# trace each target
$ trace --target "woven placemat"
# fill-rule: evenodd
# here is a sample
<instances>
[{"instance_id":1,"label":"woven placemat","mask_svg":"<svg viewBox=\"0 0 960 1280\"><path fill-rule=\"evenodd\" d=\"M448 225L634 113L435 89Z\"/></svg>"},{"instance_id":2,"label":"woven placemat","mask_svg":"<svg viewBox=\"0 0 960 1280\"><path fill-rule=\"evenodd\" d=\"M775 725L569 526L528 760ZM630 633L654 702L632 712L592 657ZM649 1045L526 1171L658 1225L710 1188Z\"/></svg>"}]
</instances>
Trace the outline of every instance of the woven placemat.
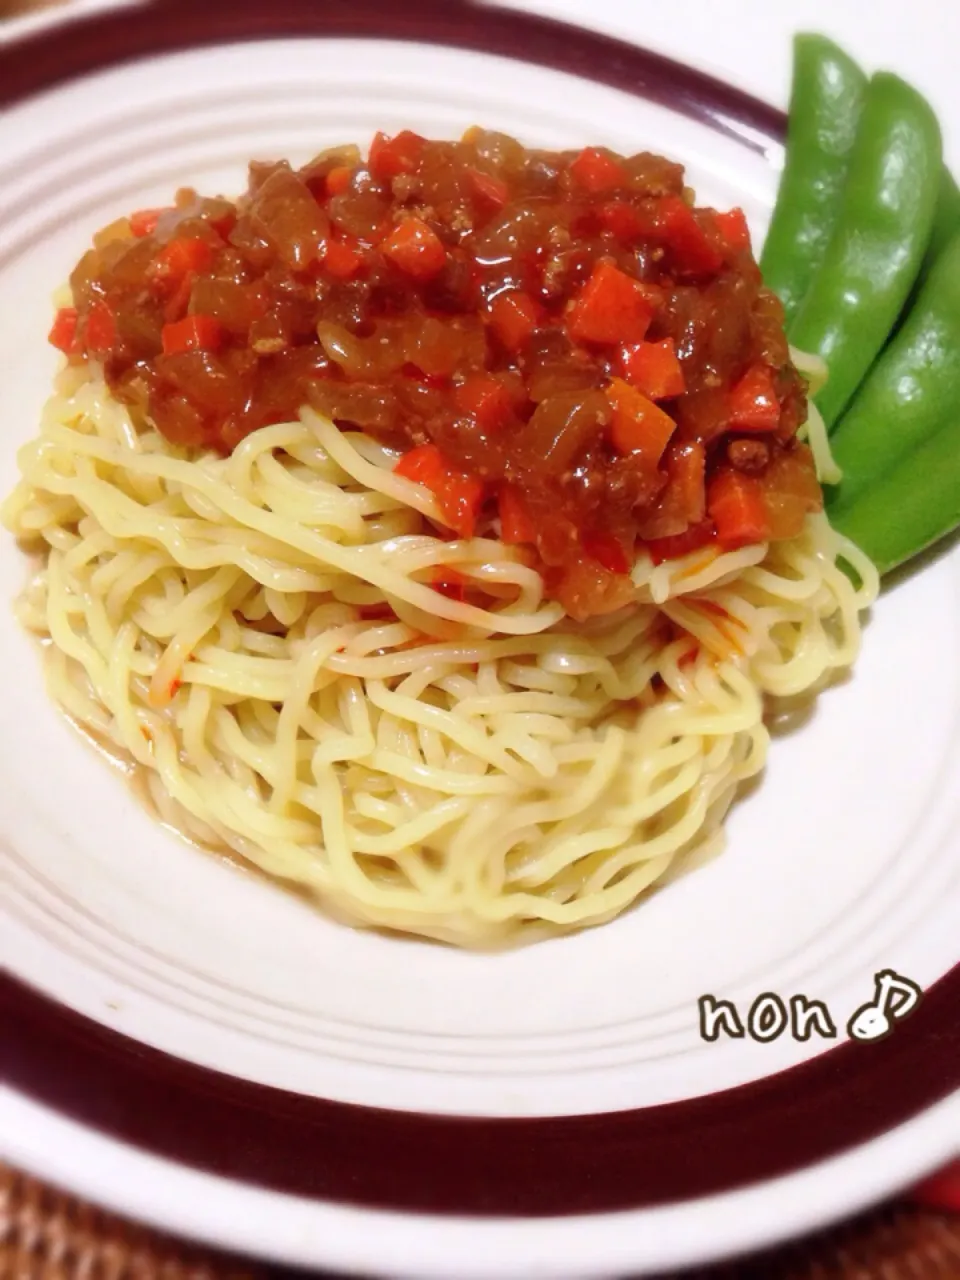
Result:
<instances>
[{"instance_id":1,"label":"woven placemat","mask_svg":"<svg viewBox=\"0 0 960 1280\"><path fill-rule=\"evenodd\" d=\"M69 0L0 0L0 20L9 17L17 17L67 3Z\"/></svg>"},{"instance_id":2,"label":"woven placemat","mask_svg":"<svg viewBox=\"0 0 960 1280\"><path fill-rule=\"evenodd\" d=\"M123 1220L48 1187L5 1166L0 1166L0 1280L294 1280L294 1274L195 1247ZM687 1273L684 1280L960 1280L960 1215L897 1202L884 1207L833 1230L747 1260Z\"/></svg>"}]
</instances>

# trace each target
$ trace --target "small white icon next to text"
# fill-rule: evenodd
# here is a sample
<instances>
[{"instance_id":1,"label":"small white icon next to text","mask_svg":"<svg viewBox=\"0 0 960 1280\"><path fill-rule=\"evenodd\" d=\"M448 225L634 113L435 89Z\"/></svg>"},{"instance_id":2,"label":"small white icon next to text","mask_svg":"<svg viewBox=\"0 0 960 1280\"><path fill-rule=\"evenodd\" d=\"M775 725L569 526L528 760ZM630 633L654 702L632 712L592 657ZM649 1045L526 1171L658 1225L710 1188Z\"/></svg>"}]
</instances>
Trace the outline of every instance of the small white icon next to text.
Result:
<instances>
[{"instance_id":1,"label":"small white icon next to text","mask_svg":"<svg viewBox=\"0 0 960 1280\"><path fill-rule=\"evenodd\" d=\"M891 970L881 970L874 975L875 990L873 999L856 1010L847 1023L847 1032L851 1039L867 1042L883 1039L893 1031L895 1023L903 1019L915 1009L922 995L922 989L911 980Z\"/></svg>"}]
</instances>

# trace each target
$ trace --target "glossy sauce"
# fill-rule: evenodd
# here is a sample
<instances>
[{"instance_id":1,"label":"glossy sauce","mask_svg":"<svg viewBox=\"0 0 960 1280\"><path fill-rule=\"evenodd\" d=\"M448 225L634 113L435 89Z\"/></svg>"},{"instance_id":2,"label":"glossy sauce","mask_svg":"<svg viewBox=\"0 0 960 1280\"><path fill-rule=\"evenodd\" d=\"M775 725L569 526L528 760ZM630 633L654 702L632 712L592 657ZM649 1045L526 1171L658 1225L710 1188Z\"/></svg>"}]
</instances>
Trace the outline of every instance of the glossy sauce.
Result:
<instances>
[{"instance_id":1,"label":"glossy sauce","mask_svg":"<svg viewBox=\"0 0 960 1280\"><path fill-rule=\"evenodd\" d=\"M365 161L353 146L326 152L296 172L285 163L251 165L248 191L236 202L179 192L173 209L139 212L103 230L71 276L75 308L59 313L51 339L74 359L100 360L113 393L178 446L229 451L254 429L295 417L304 404L397 447L399 473L432 488L448 527L461 537L495 525L506 542L531 544L551 592L579 619L618 607L633 595L627 574L642 544L658 561L715 541L724 547L795 535L821 499L809 451L794 438L806 415L805 386L789 360L780 303L763 285L741 213L694 209L679 166L647 153L624 158L597 147L562 153L528 150L507 136L473 129L459 142L431 142L410 133L376 139Z\"/></svg>"}]
</instances>

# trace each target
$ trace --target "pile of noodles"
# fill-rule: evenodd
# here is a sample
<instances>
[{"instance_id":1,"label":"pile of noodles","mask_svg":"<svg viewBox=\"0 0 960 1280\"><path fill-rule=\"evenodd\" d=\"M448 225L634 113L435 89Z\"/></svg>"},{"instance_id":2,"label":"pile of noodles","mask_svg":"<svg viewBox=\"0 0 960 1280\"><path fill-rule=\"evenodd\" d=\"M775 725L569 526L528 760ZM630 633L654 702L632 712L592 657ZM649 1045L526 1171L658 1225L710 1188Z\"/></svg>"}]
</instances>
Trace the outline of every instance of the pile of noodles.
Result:
<instances>
[{"instance_id":1,"label":"pile of noodles","mask_svg":"<svg viewBox=\"0 0 960 1280\"><path fill-rule=\"evenodd\" d=\"M816 516L796 540L721 554L709 549L657 567L642 557L634 571L639 604L580 625L564 616L522 550L499 542L495 524L471 540L445 540L430 493L391 472L396 456L366 435L346 432L307 409L297 421L256 431L229 456L186 457L153 431L137 430L94 373L68 368L46 409L39 436L20 452L21 481L3 509L8 528L43 552L42 566L17 606L22 623L42 638L51 696L80 727L126 762L160 817L196 842L239 855L270 875L302 887L340 918L473 946L583 927L614 918L669 871L715 851L738 785L763 769L768 743L763 700L812 692L858 654L861 614L877 592L877 575L863 555ZM432 586L438 566L453 566L469 585L468 602L447 598Z\"/></svg>"}]
</instances>

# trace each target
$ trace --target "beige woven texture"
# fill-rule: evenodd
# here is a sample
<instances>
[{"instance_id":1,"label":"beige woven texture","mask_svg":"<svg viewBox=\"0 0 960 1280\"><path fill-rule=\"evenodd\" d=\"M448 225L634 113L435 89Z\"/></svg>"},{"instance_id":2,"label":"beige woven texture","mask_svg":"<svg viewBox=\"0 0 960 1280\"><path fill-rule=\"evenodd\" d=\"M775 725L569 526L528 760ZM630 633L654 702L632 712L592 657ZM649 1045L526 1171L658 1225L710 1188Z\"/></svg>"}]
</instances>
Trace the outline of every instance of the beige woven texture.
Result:
<instances>
[{"instance_id":1,"label":"beige woven texture","mask_svg":"<svg viewBox=\"0 0 960 1280\"><path fill-rule=\"evenodd\" d=\"M0 1165L0 1280L265 1280L268 1273L249 1264L242 1264L186 1245L120 1219L49 1188Z\"/></svg>"},{"instance_id":2,"label":"beige woven texture","mask_svg":"<svg viewBox=\"0 0 960 1280\"><path fill-rule=\"evenodd\" d=\"M281 1272L196 1248L124 1221L45 1186L0 1165L0 1280L281 1280ZM896 1203L820 1236L750 1260L686 1274L683 1280L960 1280L960 1217Z\"/></svg>"}]
</instances>

